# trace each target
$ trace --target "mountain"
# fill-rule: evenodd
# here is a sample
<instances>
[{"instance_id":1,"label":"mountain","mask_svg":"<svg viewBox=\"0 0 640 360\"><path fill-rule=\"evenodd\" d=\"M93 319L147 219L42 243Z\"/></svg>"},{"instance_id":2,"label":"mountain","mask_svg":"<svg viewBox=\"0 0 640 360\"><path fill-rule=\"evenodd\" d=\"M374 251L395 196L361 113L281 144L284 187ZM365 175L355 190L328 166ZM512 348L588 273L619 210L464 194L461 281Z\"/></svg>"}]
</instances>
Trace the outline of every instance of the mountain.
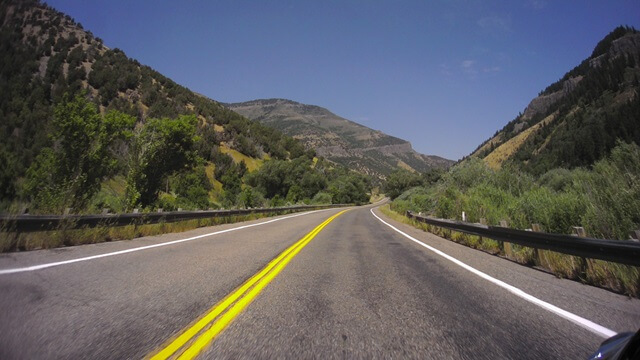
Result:
<instances>
[{"instance_id":1,"label":"mountain","mask_svg":"<svg viewBox=\"0 0 640 360\"><path fill-rule=\"evenodd\" d=\"M607 155L618 141L640 143L640 32L630 27L618 27L598 43L590 56L556 82L549 86L530 102L523 112L475 150L471 155L484 159L492 168L498 168L507 163L512 162L522 165L525 169L535 174L541 174L556 167L571 168L590 165Z\"/></svg>"},{"instance_id":2,"label":"mountain","mask_svg":"<svg viewBox=\"0 0 640 360\"><path fill-rule=\"evenodd\" d=\"M321 191L323 201L361 202L366 194L367 180L344 169L320 161L298 141L258 122L250 120L224 107L217 102L187 89L149 67L141 64L117 48L111 49L69 16L35 0L5 0L0 3L0 137L0 210L15 211L23 206L54 212L73 207L79 210L109 208L113 210L140 207L185 208L227 206L266 206L263 200L278 197L270 203L308 201ZM265 171L290 173L305 179L302 183L269 174L258 174L249 181L248 174L259 171L266 162L274 163ZM352 185L359 190L357 200L339 192L347 186L331 185L335 182Z\"/></svg>"},{"instance_id":3,"label":"mountain","mask_svg":"<svg viewBox=\"0 0 640 360\"><path fill-rule=\"evenodd\" d=\"M279 130L288 135L300 140L309 148L313 148L318 154L330 160L367 174L382 178L391 173L394 169L403 168L423 172L433 168L447 168L454 162L437 156L423 155L413 150L409 142L359 124L336 115L323 107L308 105L285 99L263 99L239 103L224 104L230 109L249 118Z\"/></svg>"}]
</instances>

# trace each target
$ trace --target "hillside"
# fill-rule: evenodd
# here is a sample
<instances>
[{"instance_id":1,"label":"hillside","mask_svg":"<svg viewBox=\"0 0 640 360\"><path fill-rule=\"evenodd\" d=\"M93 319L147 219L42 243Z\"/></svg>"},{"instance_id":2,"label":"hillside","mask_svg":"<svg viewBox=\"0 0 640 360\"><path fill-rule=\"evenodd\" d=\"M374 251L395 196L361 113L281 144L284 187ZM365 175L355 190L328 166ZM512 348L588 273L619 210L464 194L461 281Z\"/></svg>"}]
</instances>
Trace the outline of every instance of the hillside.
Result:
<instances>
[{"instance_id":1,"label":"hillside","mask_svg":"<svg viewBox=\"0 0 640 360\"><path fill-rule=\"evenodd\" d=\"M102 208L123 209L135 207L191 208L263 205L277 194L278 198L271 203L309 201L319 192L328 191L333 181L367 183L363 178L355 178L346 170L314 161L315 152L306 150L300 142L273 129L239 115L207 97L197 94L133 59L117 48L111 49L70 17L38 1L14 1L0 2L0 133L3 140L0 144L0 211L15 211L25 207L42 211L56 212L68 207L82 210ZM288 192L294 184L281 179L275 187L258 174L267 162L278 164L284 161L301 176L308 175L310 183ZM334 191L334 201L352 201Z\"/></svg>"},{"instance_id":2,"label":"hillside","mask_svg":"<svg viewBox=\"0 0 640 360\"><path fill-rule=\"evenodd\" d=\"M412 181L388 181L384 186L394 190L391 208L400 214L410 210L442 218L462 220L462 213L467 221L496 225L506 220L509 227L523 230L537 227L548 233L572 234L576 227L582 227L588 237L626 241L631 233L640 227L640 91L640 33L630 28L618 27L597 44L591 56L533 99L524 111L478 148L473 154L457 164L434 183L417 178ZM640 295L640 274L636 267L595 260L587 260L551 252L543 256L527 247L516 247L513 260L543 268L557 275L636 296ZM451 239L490 252L506 254L503 245L493 240L463 236Z\"/></svg>"},{"instance_id":3,"label":"hillside","mask_svg":"<svg viewBox=\"0 0 640 360\"><path fill-rule=\"evenodd\" d=\"M632 28L618 27L597 44L591 56L543 91L531 101L524 111L473 152L472 156L482 158L493 168L498 168L509 162L518 164L531 173L540 174L557 167L570 168L590 165L607 155L618 141L640 143L640 65L640 33Z\"/></svg>"},{"instance_id":4,"label":"hillside","mask_svg":"<svg viewBox=\"0 0 640 360\"><path fill-rule=\"evenodd\" d=\"M409 142L369 128L338 116L324 108L283 99L265 99L224 105L228 108L247 117L279 130L288 135L300 140L309 148L315 149L318 155L323 156L330 160L376 177L384 177L396 169L401 168L423 172L431 168L447 168L454 162L437 156L422 155L413 150Z\"/></svg>"}]
</instances>

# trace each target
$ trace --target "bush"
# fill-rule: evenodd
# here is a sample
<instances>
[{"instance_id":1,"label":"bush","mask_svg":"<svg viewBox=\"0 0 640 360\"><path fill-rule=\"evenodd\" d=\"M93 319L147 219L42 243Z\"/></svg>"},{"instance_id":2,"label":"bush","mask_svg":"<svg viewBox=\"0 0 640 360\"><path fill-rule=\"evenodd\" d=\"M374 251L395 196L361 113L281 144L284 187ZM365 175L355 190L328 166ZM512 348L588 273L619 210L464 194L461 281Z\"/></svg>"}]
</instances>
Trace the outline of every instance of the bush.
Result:
<instances>
[{"instance_id":1,"label":"bush","mask_svg":"<svg viewBox=\"0 0 640 360\"><path fill-rule=\"evenodd\" d=\"M368 202L369 198L370 185L362 174L355 173L351 173L338 176L338 177L329 183L328 192L331 194L333 203L340 204L355 204L359 205Z\"/></svg>"},{"instance_id":2,"label":"bush","mask_svg":"<svg viewBox=\"0 0 640 360\"><path fill-rule=\"evenodd\" d=\"M443 176L442 181L444 184L454 185L461 190L465 190L488 179L492 174L492 170L485 164L483 160L473 157L455 166L447 173Z\"/></svg>"},{"instance_id":3,"label":"bush","mask_svg":"<svg viewBox=\"0 0 640 360\"><path fill-rule=\"evenodd\" d=\"M208 192L212 187L206 175L204 166L199 166L189 171L184 171L170 178L170 182L178 200L177 202L182 208L189 209L196 209L194 208L204 209L208 208L210 204Z\"/></svg>"},{"instance_id":4,"label":"bush","mask_svg":"<svg viewBox=\"0 0 640 360\"><path fill-rule=\"evenodd\" d=\"M157 198L167 177L179 171L191 168L198 160L195 150L196 138L195 133L197 121L195 116L181 116L175 119L149 119L133 138L131 146L129 165L129 172L127 176L127 202L131 208L138 204L145 206L153 204Z\"/></svg>"},{"instance_id":5,"label":"bush","mask_svg":"<svg viewBox=\"0 0 640 360\"><path fill-rule=\"evenodd\" d=\"M319 191L324 189L326 185L326 181L324 176L311 166L311 161L305 157L300 157L292 161L278 160L270 160L265 162L261 168L248 175L245 180L247 184L256 188L262 192L266 197L271 198L277 195L290 201L294 202L306 198L311 198Z\"/></svg>"},{"instance_id":6,"label":"bush","mask_svg":"<svg viewBox=\"0 0 640 360\"><path fill-rule=\"evenodd\" d=\"M265 207L266 201L263 195L257 190L250 187L246 187L246 188L242 190L238 196L237 201L238 206L244 208L252 208Z\"/></svg>"},{"instance_id":7,"label":"bush","mask_svg":"<svg viewBox=\"0 0 640 360\"><path fill-rule=\"evenodd\" d=\"M398 169L390 174L386 181L383 185L383 192L392 199L394 199L401 195L403 192L410 188L422 185L423 181L422 177L418 174L407 170L402 169Z\"/></svg>"},{"instance_id":8,"label":"bush","mask_svg":"<svg viewBox=\"0 0 640 360\"><path fill-rule=\"evenodd\" d=\"M414 212L423 212L432 210L434 207L432 196L426 188L422 187L414 187L404 192L393 201L393 210L403 214L410 210Z\"/></svg>"},{"instance_id":9,"label":"bush","mask_svg":"<svg viewBox=\"0 0 640 360\"><path fill-rule=\"evenodd\" d=\"M311 203L313 204L317 204L321 205L330 204L332 203L332 199L331 194L330 194L326 192L319 192L312 198Z\"/></svg>"},{"instance_id":10,"label":"bush","mask_svg":"<svg viewBox=\"0 0 640 360\"><path fill-rule=\"evenodd\" d=\"M508 211L516 201L516 197L510 192L489 183L484 183L469 189L465 210L468 221L479 222L482 218L486 220L487 224L498 224L501 220L509 218Z\"/></svg>"},{"instance_id":11,"label":"bush","mask_svg":"<svg viewBox=\"0 0 640 360\"><path fill-rule=\"evenodd\" d=\"M538 184L545 186L555 191L562 191L568 188L572 185L573 181L573 172L567 169L561 168L557 168L549 171L541 176L538 180Z\"/></svg>"},{"instance_id":12,"label":"bush","mask_svg":"<svg viewBox=\"0 0 640 360\"><path fill-rule=\"evenodd\" d=\"M516 205L510 211L511 214L512 226L521 229L530 228L532 223L537 223L542 226L545 232L567 234L571 234L571 227L579 225L586 205L584 197L575 192L563 193L557 193L550 189L545 187L537 187L529 191L519 198Z\"/></svg>"}]
</instances>

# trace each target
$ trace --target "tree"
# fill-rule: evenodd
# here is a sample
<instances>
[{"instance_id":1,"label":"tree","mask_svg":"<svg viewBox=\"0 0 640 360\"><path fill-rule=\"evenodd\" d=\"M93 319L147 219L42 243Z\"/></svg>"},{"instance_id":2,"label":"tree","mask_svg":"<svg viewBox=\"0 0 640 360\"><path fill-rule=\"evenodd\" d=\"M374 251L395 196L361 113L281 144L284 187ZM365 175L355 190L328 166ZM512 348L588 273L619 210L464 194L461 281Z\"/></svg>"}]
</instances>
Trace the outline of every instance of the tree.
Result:
<instances>
[{"instance_id":1,"label":"tree","mask_svg":"<svg viewBox=\"0 0 640 360\"><path fill-rule=\"evenodd\" d=\"M300 157L292 161L278 160L272 160L265 162L261 168L247 176L247 184L257 188L268 198L272 198L277 195L288 200L295 201L311 197L324 188L326 182L316 176L317 172L311 166L311 161L305 157ZM294 186L298 187L289 195L290 190Z\"/></svg>"},{"instance_id":2,"label":"tree","mask_svg":"<svg viewBox=\"0 0 640 360\"><path fill-rule=\"evenodd\" d=\"M194 115L180 116L175 119L151 119L136 133L132 143L127 180L127 188L126 193L128 206L142 205L148 206L155 202L166 177L177 171L193 167L197 162L197 154L195 150L195 145L198 139L195 135L197 121Z\"/></svg>"},{"instance_id":3,"label":"tree","mask_svg":"<svg viewBox=\"0 0 640 360\"><path fill-rule=\"evenodd\" d=\"M428 170L422 174L423 184L424 185L433 185L437 183L442 177L442 176L445 172L446 171L442 168L437 168L435 167Z\"/></svg>"},{"instance_id":4,"label":"tree","mask_svg":"<svg viewBox=\"0 0 640 360\"><path fill-rule=\"evenodd\" d=\"M61 103L56 105L52 123L53 131L51 137L54 145L42 151L27 171L27 179L24 190L32 199L36 208L48 211L59 211L68 206L77 209L85 208L89 199L99 190L101 180L113 170L117 162L109 146L117 140L128 136L136 120L130 116L117 112L110 112L104 117L100 116L94 104L90 102L81 94L72 98L65 94Z\"/></svg>"},{"instance_id":5,"label":"tree","mask_svg":"<svg viewBox=\"0 0 640 360\"><path fill-rule=\"evenodd\" d=\"M366 203L369 199L370 185L365 176L358 173L352 172L350 173L341 175L329 183L328 192L331 194L333 203L348 204L352 203L355 204L361 204Z\"/></svg>"},{"instance_id":6,"label":"tree","mask_svg":"<svg viewBox=\"0 0 640 360\"><path fill-rule=\"evenodd\" d=\"M242 191L238 196L237 201L240 206L246 208L251 208L260 207L264 206L265 201L261 193L254 189L250 187L245 187Z\"/></svg>"},{"instance_id":7,"label":"tree","mask_svg":"<svg viewBox=\"0 0 640 360\"><path fill-rule=\"evenodd\" d=\"M170 178L170 182L177 197L177 202L181 207L188 208L208 208L210 204L208 195L208 191L211 190L212 186L206 175L204 165L199 165L192 169L185 170Z\"/></svg>"}]
</instances>

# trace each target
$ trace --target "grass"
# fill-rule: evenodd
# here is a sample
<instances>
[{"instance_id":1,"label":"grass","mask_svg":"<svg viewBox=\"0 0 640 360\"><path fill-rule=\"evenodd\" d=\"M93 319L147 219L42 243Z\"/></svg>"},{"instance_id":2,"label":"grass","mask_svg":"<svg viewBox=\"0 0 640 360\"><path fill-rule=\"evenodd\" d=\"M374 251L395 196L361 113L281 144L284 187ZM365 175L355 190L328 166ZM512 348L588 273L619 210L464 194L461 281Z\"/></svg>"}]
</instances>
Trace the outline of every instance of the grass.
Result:
<instances>
[{"instance_id":1,"label":"grass","mask_svg":"<svg viewBox=\"0 0 640 360\"><path fill-rule=\"evenodd\" d=\"M219 148L221 152L231 156L234 162L237 163L244 161L247 168L250 173L256 170L261 167L264 162L264 159L256 159L248 156L241 153L236 150L229 148L225 143L221 143Z\"/></svg>"},{"instance_id":2,"label":"grass","mask_svg":"<svg viewBox=\"0 0 640 360\"><path fill-rule=\"evenodd\" d=\"M385 198L385 195L383 194L378 194L372 193L370 198L369 202L373 204L374 203L378 202Z\"/></svg>"},{"instance_id":3,"label":"grass","mask_svg":"<svg viewBox=\"0 0 640 360\"><path fill-rule=\"evenodd\" d=\"M208 179L214 188L209 191L209 200L215 203L217 203L221 194L223 190L223 184L219 181L215 179L215 164L209 162L205 167L205 173Z\"/></svg>"},{"instance_id":4,"label":"grass","mask_svg":"<svg viewBox=\"0 0 640 360\"><path fill-rule=\"evenodd\" d=\"M116 177L108 179L102 182L100 190L94 197L90 206L89 212L101 212L103 208L108 208L114 211L122 211L124 206L122 200L124 197L126 186L126 179L122 176L116 176Z\"/></svg>"},{"instance_id":5,"label":"grass","mask_svg":"<svg viewBox=\"0 0 640 360\"><path fill-rule=\"evenodd\" d=\"M412 172L416 172L416 170L414 169L409 165L401 160L398 160L397 165L399 167L407 170Z\"/></svg>"},{"instance_id":6,"label":"grass","mask_svg":"<svg viewBox=\"0 0 640 360\"><path fill-rule=\"evenodd\" d=\"M418 222L392 210L389 204L380 207L381 212L392 219L412 226L458 243L504 257L524 265L538 267L550 272L560 278L565 278L580 281L587 284L603 288L635 297L640 297L640 268L600 260L586 259L578 257L545 250L538 250L522 246L511 244L512 251L509 257L505 252L504 244L501 242L459 232L448 230Z\"/></svg>"},{"instance_id":7,"label":"grass","mask_svg":"<svg viewBox=\"0 0 640 360\"><path fill-rule=\"evenodd\" d=\"M375 203L385 198L386 195L380 192L380 188L378 187L374 187L371 189L371 193L369 201L371 203Z\"/></svg>"},{"instance_id":8,"label":"grass","mask_svg":"<svg viewBox=\"0 0 640 360\"><path fill-rule=\"evenodd\" d=\"M126 179L122 176L117 176L114 178L112 178L106 181L102 184L102 188L108 191L110 191L115 195L121 195L125 193L126 185Z\"/></svg>"}]
</instances>

